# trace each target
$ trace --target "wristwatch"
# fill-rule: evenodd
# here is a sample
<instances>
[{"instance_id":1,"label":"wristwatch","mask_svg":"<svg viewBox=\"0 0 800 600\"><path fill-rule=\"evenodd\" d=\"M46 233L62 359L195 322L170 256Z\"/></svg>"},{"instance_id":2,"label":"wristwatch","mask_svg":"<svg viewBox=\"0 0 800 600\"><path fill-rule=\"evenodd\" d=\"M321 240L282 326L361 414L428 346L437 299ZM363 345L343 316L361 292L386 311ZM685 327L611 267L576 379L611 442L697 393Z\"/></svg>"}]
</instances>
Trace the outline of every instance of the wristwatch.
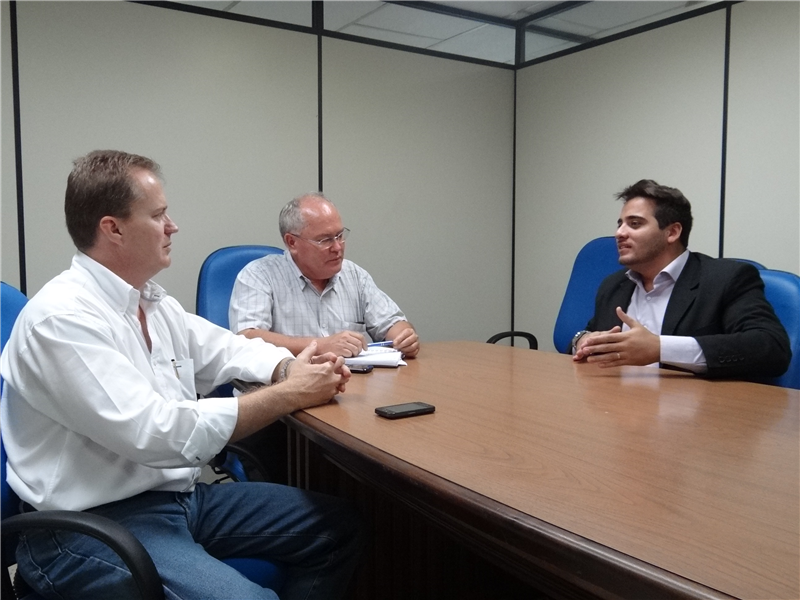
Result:
<instances>
[{"instance_id":1,"label":"wristwatch","mask_svg":"<svg viewBox=\"0 0 800 600\"><path fill-rule=\"evenodd\" d=\"M573 337L571 341L571 354L575 355L577 348L578 341L586 334L590 332L587 330L579 330Z\"/></svg>"},{"instance_id":2,"label":"wristwatch","mask_svg":"<svg viewBox=\"0 0 800 600\"><path fill-rule=\"evenodd\" d=\"M290 358L285 361L281 367L276 383L280 383L286 380L288 375L288 371L291 364L296 359Z\"/></svg>"}]
</instances>

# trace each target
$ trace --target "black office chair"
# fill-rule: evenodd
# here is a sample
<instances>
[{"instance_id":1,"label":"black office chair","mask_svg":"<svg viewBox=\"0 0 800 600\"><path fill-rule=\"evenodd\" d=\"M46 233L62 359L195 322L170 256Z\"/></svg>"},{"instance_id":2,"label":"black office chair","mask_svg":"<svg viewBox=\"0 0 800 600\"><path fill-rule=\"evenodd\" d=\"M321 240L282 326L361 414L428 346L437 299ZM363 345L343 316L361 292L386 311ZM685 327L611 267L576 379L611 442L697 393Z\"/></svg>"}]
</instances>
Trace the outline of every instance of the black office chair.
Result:
<instances>
[{"instance_id":1,"label":"black office chair","mask_svg":"<svg viewBox=\"0 0 800 600\"><path fill-rule=\"evenodd\" d=\"M538 350L538 342L536 337L532 333L521 331L506 331L494 335L487 340L487 343L493 344L505 338L512 338L512 343L514 337L521 337L527 340L531 350Z\"/></svg>"}]
</instances>

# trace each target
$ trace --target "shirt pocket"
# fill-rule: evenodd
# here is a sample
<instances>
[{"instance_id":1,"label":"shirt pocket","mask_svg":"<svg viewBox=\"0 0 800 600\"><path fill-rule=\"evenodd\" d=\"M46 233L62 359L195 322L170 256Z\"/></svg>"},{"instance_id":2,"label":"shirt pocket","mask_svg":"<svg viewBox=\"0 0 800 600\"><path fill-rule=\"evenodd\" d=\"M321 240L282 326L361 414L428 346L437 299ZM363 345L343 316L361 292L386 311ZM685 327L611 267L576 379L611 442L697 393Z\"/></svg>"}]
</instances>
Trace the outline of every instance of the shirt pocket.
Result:
<instances>
[{"instance_id":1,"label":"shirt pocket","mask_svg":"<svg viewBox=\"0 0 800 600\"><path fill-rule=\"evenodd\" d=\"M187 358L178 360L171 360L168 368L169 370L166 378L170 387L179 399L192 400L197 400L197 395L195 383L195 376L193 359Z\"/></svg>"}]
</instances>

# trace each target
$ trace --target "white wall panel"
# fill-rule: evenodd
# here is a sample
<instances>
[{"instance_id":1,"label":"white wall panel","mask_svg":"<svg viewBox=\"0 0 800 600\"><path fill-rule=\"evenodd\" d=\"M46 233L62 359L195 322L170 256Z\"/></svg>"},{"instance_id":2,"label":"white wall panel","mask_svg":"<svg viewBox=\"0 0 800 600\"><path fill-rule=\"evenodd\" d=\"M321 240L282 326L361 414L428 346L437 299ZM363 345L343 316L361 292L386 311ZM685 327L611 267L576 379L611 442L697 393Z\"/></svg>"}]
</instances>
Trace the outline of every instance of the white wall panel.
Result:
<instances>
[{"instance_id":1,"label":"white wall panel","mask_svg":"<svg viewBox=\"0 0 800 600\"><path fill-rule=\"evenodd\" d=\"M716 256L718 247L725 14L719 11L537 65L518 71L516 326L536 334L543 349L553 349L552 332L575 255L589 239L614 233L621 205L612 199L616 192L644 177L681 189L692 203L695 225L690 242L691 249Z\"/></svg>"},{"instance_id":2,"label":"white wall panel","mask_svg":"<svg viewBox=\"0 0 800 600\"><path fill-rule=\"evenodd\" d=\"M771 268L800 273L800 7L797 2L745 2L732 7L725 222L724 235L724 252L726 256L752 258Z\"/></svg>"},{"instance_id":3,"label":"white wall panel","mask_svg":"<svg viewBox=\"0 0 800 600\"><path fill-rule=\"evenodd\" d=\"M323 45L323 162L325 191L339 207L345 224L354 231L348 241L347 256L369 270L379 286L392 296L419 330L422 340L472 339L483 341L510 324L512 156L513 124L513 73L509 71L325 38Z\"/></svg>"},{"instance_id":4,"label":"white wall panel","mask_svg":"<svg viewBox=\"0 0 800 600\"><path fill-rule=\"evenodd\" d=\"M48 279L67 267L74 250L63 223L63 195L72 160L96 148L115 148L146 155L158 161L164 170L170 213L182 229L174 238L172 267L155 278L190 310L194 309L196 278L203 258L217 247L240 243L280 243L275 214L295 190L317 185L316 66L316 38L309 35L124 2L18 2L26 236L29 293L37 291Z\"/></svg>"},{"instance_id":5,"label":"white wall panel","mask_svg":"<svg viewBox=\"0 0 800 600\"><path fill-rule=\"evenodd\" d=\"M0 50L2 85L2 100L0 104L0 126L2 133L2 146L0 151L2 174L2 186L0 193L2 200L0 207L0 274L2 280L16 287L20 287L20 278L18 244L15 172L16 167L14 137L10 27L10 11L8 2L0 2L0 25L2 29L0 40L3 46Z\"/></svg>"}]
</instances>

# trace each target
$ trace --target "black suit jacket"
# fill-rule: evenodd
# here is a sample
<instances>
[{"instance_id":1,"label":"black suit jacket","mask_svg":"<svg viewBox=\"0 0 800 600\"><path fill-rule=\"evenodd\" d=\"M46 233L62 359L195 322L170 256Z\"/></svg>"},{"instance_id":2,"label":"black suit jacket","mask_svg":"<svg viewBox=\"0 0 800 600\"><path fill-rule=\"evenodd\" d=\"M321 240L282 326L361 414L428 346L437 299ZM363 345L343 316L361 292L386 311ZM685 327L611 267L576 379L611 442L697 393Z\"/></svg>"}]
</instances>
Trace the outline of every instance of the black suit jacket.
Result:
<instances>
[{"instance_id":1,"label":"black suit jacket","mask_svg":"<svg viewBox=\"0 0 800 600\"><path fill-rule=\"evenodd\" d=\"M708 365L707 377L777 377L786 371L791 359L790 343L787 334L764 295L764 284L755 267L743 262L726 259L715 259L699 253L691 253L675 285L665 313L661 335L694 336L702 349ZM615 312L617 305L627 311L635 286L622 270L609 276L601 283L596 298L595 313L586 328L591 331L605 331L622 324Z\"/></svg>"}]
</instances>

